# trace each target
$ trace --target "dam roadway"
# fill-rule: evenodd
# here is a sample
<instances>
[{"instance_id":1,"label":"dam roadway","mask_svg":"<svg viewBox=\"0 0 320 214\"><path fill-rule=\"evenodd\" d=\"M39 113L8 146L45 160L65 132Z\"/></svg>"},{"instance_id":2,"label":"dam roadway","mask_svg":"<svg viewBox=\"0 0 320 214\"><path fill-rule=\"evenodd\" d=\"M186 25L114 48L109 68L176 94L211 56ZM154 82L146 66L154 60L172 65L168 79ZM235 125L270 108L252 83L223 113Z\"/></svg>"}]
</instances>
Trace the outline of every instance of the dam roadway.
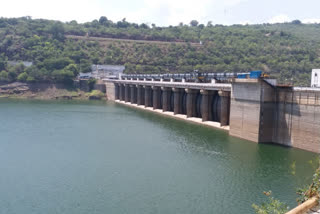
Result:
<instances>
[{"instance_id":1,"label":"dam roadway","mask_svg":"<svg viewBox=\"0 0 320 214\"><path fill-rule=\"evenodd\" d=\"M320 153L320 90L312 88L279 87L264 79L233 79L227 83L204 83L186 82L183 80L179 82L174 81L138 79L131 78L129 79L105 79L107 99L138 107L165 113L168 115L175 115L185 119L206 125L211 122L213 127L228 130L230 135L254 142L259 143L274 143L282 145Z\"/></svg>"}]
</instances>

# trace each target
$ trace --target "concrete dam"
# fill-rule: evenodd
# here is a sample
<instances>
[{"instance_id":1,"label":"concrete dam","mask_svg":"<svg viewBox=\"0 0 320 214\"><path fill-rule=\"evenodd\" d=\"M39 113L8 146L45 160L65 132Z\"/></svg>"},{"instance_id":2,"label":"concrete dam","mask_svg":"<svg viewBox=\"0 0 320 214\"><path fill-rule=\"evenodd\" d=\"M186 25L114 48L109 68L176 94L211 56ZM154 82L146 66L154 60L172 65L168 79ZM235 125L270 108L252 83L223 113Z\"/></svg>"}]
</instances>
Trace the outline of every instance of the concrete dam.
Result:
<instances>
[{"instance_id":1,"label":"concrete dam","mask_svg":"<svg viewBox=\"0 0 320 214\"><path fill-rule=\"evenodd\" d=\"M276 85L264 78L248 79L233 78L227 83L202 83L188 82L183 80L178 82L173 79L169 80L161 79L150 79L135 77L133 78L109 79L104 80L106 87L106 95L108 100L112 100L117 102L158 112L162 112L168 115L182 119L193 121L228 131L231 136L237 137L257 143L273 143L306 150L320 154L320 89L310 88L282 87Z\"/></svg>"}]
</instances>

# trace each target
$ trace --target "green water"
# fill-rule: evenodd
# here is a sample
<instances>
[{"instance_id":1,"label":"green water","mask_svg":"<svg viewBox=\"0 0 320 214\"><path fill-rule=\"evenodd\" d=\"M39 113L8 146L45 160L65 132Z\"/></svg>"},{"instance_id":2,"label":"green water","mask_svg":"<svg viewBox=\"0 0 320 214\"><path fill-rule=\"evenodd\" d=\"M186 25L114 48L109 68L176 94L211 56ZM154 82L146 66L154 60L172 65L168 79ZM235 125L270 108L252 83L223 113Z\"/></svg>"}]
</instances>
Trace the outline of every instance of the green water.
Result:
<instances>
[{"instance_id":1,"label":"green water","mask_svg":"<svg viewBox=\"0 0 320 214\"><path fill-rule=\"evenodd\" d=\"M111 103L97 102L68 102L12 101L0 99L0 213L11 214L50 214L57 213L61 214L130 213L200 214L219 213L254 213L250 204L262 202L266 197L261 193L266 190L272 190L275 197L285 202L292 207L296 205L295 189L311 179L312 171L307 162L315 158L315 154L301 150L271 145L260 145L231 137L227 133L161 116ZM296 160L296 175L290 174L290 165Z\"/></svg>"}]
</instances>

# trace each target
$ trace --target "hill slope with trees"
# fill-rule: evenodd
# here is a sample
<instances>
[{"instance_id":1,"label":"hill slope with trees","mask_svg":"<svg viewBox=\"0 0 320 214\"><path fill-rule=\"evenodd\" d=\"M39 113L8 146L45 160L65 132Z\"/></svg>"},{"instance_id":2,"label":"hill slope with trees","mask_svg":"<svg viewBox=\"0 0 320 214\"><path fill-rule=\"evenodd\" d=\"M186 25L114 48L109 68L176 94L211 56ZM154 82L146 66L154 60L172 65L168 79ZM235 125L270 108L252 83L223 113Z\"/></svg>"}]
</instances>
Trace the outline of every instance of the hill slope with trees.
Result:
<instances>
[{"instance_id":1,"label":"hill slope with trees","mask_svg":"<svg viewBox=\"0 0 320 214\"><path fill-rule=\"evenodd\" d=\"M0 81L55 82L71 82L79 72L90 72L90 64L126 64L126 73L162 73L191 72L196 69L202 72L245 72L253 70L262 70L270 73L283 83L295 83L295 85L308 86L310 82L310 75L312 68L320 68L320 24L303 24L297 20L290 23L279 24L243 25L224 26L220 25L212 25L210 21L205 25L193 20L187 25L181 23L177 26L161 27L153 25L129 23L124 19L118 22L113 22L105 17L83 24L79 24L75 21L65 23L28 17L20 18L0 18ZM10 66L7 61L33 61L33 66L27 68L22 65Z\"/></svg>"}]
</instances>

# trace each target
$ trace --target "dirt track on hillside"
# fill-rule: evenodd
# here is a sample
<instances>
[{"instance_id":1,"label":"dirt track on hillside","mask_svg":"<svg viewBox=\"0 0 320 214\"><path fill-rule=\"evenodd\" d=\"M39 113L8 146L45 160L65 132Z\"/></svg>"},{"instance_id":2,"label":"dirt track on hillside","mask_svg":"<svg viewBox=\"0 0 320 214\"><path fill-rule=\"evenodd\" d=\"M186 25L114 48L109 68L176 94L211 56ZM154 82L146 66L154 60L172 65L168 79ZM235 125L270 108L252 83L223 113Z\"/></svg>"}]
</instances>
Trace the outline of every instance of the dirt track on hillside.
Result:
<instances>
[{"instance_id":1,"label":"dirt track on hillside","mask_svg":"<svg viewBox=\"0 0 320 214\"><path fill-rule=\"evenodd\" d=\"M200 47L201 47L201 44L197 43L179 42L172 42L160 41L142 40L123 39L112 38L98 37L77 36L75 35L66 35L66 38L81 40L95 41L102 42L120 42L139 43L145 43L161 45L168 45L172 44L181 45L186 45L190 44L191 46Z\"/></svg>"}]
</instances>

